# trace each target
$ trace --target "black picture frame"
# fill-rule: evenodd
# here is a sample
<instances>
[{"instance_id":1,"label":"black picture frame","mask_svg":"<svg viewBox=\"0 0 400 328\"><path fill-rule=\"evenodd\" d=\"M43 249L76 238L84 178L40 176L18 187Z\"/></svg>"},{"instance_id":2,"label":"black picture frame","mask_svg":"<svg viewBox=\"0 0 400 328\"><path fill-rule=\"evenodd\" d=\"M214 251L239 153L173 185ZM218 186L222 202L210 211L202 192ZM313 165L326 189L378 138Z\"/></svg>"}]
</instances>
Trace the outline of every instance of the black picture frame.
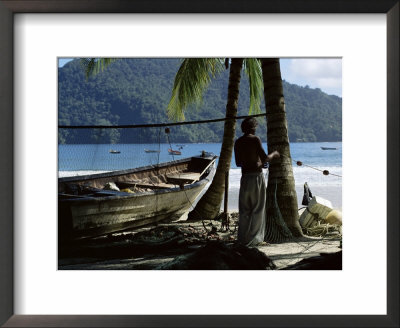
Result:
<instances>
[{"instance_id":1,"label":"black picture frame","mask_svg":"<svg viewBox=\"0 0 400 328\"><path fill-rule=\"evenodd\" d=\"M262 0L206 0L198 1L176 0L96 0L89 1L56 0L0 0L0 148L4 152L0 159L0 210L0 323L6 327L160 327L164 326L181 327L319 327L399 327L399 201L399 76L399 0L393 0ZM14 173L13 148L13 19L15 13L384 13L387 17L387 247L387 315L371 315L367 316L351 315L301 315L284 316L276 315L233 316L221 315L206 316L170 315L131 316L127 315L110 316L68 315L14 315L13 298L14 275L13 268L13 205L14 197L13 179Z\"/></svg>"}]
</instances>

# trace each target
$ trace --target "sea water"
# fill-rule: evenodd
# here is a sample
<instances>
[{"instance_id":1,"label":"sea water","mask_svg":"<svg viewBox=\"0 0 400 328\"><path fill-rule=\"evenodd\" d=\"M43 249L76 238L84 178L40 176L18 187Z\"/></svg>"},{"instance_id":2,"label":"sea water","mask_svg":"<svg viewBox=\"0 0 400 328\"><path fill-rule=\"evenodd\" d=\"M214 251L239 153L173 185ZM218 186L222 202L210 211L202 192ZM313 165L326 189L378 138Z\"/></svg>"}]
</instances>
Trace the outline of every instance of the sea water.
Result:
<instances>
[{"instance_id":1,"label":"sea water","mask_svg":"<svg viewBox=\"0 0 400 328\"><path fill-rule=\"evenodd\" d=\"M202 150L219 156L221 143L201 144L118 144L114 145L100 144L59 145L58 160L59 177L105 172L157 164L182 158L201 155ZM313 194L331 201L333 207L341 209L342 205L342 142L326 142L324 143L291 143L290 148L299 207L301 207L304 183L307 183ZM238 195L240 186L241 170L236 166L233 154L229 178L229 191L228 206L230 210L237 210ZM167 152L170 147L175 150L179 150L182 155L171 155ZM160 151L155 153L146 153L144 149ZM322 150L322 147L337 148L334 150ZM325 175L320 171L328 170L330 175ZM298 166L296 161L301 161L304 165ZM110 153L110 150L115 150L121 153ZM263 144L265 151L268 145ZM266 168L263 173L268 174Z\"/></svg>"}]
</instances>

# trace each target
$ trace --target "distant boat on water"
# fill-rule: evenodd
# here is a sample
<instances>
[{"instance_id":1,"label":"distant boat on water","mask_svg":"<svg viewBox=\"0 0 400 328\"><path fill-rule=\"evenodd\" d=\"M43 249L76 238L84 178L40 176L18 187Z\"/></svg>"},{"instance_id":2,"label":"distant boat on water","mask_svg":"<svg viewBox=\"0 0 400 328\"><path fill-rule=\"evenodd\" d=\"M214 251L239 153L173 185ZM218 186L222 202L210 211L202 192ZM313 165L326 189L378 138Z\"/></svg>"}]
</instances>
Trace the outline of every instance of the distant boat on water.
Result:
<instances>
[{"instance_id":1,"label":"distant boat on water","mask_svg":"<svg viewBox=\"0 0 400 328\"><path fill-rule=\"evenodd\" d=\"M160 153L160 150L153 150L145 149L143 150L147 153Z\"/></svg>"},{"instance_id":2,"label":"distant boat on water","mask_svg":"<svg viewBox=\"0 0 400 328\"><path fill-rule=\"evenodd\" d=\"M118 154L121 152L118 150L111 150L113 149L109 150L109 153L114 154Z\"/></svg>"},{"instance_id":3,"label":"distant boat on water","mask_svg":"<svg viewBox=\"0 0 400 328\"><path fill-rule=\"evenodd\" d=\"M337 150L337 148L333 147L321 147L322 150Z\"/></svg>"},{"instance_id":4,"label":"distant boat on water","mask_svg":"<svg viewBox=\"0 0 400 328\"><path fill-rule=\"evenodd\" d=\"M181 155L181 152L177 150L169 149L168 148L168 153L171 155Z\"/></svg>"}]
</instances>

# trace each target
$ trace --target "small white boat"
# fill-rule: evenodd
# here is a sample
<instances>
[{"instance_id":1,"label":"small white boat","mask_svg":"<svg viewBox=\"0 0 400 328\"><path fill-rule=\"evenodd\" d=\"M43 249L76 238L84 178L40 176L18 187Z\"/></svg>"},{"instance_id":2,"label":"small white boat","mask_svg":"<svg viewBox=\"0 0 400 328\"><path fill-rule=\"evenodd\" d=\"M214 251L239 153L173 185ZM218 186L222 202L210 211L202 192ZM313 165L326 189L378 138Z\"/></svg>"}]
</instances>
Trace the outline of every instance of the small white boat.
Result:
<instances>
[{"instance_id":1,"label":"small white boat","mask_svg":"<svg viewBox=\"0 0 400 328\"><path fill-rule=\"evenodd\" d=\"M109 150L109 153L114 154L118 154L121 152L118 150L111 150L113 149Z\"/></svg>"}]
</instances>

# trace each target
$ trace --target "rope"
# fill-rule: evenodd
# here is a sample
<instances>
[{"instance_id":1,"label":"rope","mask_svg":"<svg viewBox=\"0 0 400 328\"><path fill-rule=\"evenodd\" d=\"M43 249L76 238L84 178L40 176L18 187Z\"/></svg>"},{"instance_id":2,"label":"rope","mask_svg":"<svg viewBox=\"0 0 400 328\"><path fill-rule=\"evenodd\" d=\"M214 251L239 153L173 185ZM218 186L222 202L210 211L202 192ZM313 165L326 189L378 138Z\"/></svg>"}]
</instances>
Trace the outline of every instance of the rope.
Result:
<instances>
[{"instance_id":1,"label":"rope","mask_svg":"<svg viewBox=\"0 0 400 328\"><path fill-rule=\"evenodd\" d=\"M312 166L305 164L301 161L298 161L294 160L287 156L281 154L282 157L285 157L290 159L299 166L305 166L312 169L319 171L323 173L323 175L329 175L338 177L342 178L342 176L340 175L331 173L327 170L322 170Z\"/></svg>"},{"instance_id":2,"label":"rope","mask_svg":"<svg viewBox=\"0 0 400 328\"><path fill-rule=\"evenodd\" d=\"M330 175L338 177L342 177L343 176L331 173L327 170L322 170L305 164L300 161L297 161L293 160L293 162L294 162L299 166L305 166L310 168L321 172L325 175Z\"/></svg>"},{"instance_id":3,"label":"rope","mask_svg":"<svg viewBox=\"0 0 400 328\"><path fill-rule=\"evenodd\" d=\"M217 122L231 120L243 119L249 117L255 117L266 116L266 113L259 114L242 116L228 117L216 119L204 120L193 121L185 122L165 123L151 124L146 124L124 125L82 125L78 126L66 125L58 125L58 128L65 129L114 129L133 128L137 128L160 127L165 127L182 125L201 124Z\"/></svg>"}]
</instances>

